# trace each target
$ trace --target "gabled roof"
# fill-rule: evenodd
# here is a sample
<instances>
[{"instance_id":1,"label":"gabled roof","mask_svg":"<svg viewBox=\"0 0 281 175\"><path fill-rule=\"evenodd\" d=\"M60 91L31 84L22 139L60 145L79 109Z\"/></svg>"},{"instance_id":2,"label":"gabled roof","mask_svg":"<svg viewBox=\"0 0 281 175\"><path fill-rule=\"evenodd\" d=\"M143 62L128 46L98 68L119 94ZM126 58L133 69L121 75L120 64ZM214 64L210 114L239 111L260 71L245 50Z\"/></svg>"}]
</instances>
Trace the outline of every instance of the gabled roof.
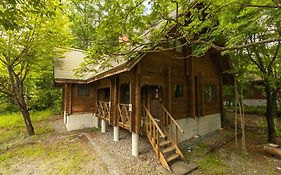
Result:
<instances>
[{"instance_id":1,"label":"gabled roof","mask_svg":"<svg viewBox=\"0 0 281 175\"><path fill-rule=\"evenodd\" d=\"M141 56L136 57L129 60L124 58L125 57L120 57L112 59L109 63L110 67L108 67L104 68L97 64L93 65L92 64L92 68L97 71L87 72L81 77L75 75L77 69L79 69L81 64L86 56L86 55L85 51L77 49L70 48L68 52L64 53L62 58L57 58L55 61L54 70L54 74L55 82L58 83L88 83L107 77L127 71L131 70L131 69L141 58Z\"/></svg>"},{"instance_id":2,"label":"gabled roof","mask_svg":"<svg viewBox=\"0 0 281 175\"><path fill-rule=\"evenodd\" d=\"M91 65L95 71L91 72L86 72L83 77L79 77L75 75L76 70L79 69L81 64L86 56L86 52L82 50L72 48L67 52L63 55L63 58L57 59L54 68L54 77L56 83L90 83L94 81L114 75L131 70L147 53L142 53L141 50L145 47L143 46L133 48L134 51L140 53L130 57L119 57L111 58L109 62L110 67L104 68L97 64L95 65ZM140 37L144 39L144 42L149 42L149 38L152 30L161 28L165 22L165 20L161 20L152 27L143 33ZM220 65L228 65L222 67L222 71L233 68L228 57L227 59L219 59L225 63L220 63ZM233 75L227 74L223 74L224 83L229 84L233 84L234 80ZM176 11L174 11L168 15L171 18L176 18Z\"/></svg>"}]
</instances>

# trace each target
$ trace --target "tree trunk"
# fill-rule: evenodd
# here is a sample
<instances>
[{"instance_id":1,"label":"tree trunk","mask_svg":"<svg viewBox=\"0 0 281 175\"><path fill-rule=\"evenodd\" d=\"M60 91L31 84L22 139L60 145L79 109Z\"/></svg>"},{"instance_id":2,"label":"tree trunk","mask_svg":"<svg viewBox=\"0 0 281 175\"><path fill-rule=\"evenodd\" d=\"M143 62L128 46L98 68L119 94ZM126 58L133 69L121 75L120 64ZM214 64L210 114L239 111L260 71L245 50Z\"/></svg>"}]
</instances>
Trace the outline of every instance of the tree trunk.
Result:
<instances>
[{"instance_id":1,"label":"tree trunk","mask_svg":"<svg viewBox=\"0 0 281 175\"><path fill-rule=\"evenodd\" d=\"M20 109L23 116L27 131L29 136L31 136L35 134L34 130L30 117L29 110L28 112L27 108L23 109L22 108Z\"/></svg>"},{"instance_id":2,"label":"tree trunk","mask_svg":"<svg viewBox=\"0 0 281 175\"><path fill-rule=\"evenodd\" d=\"M271 89L270 85L266 84L265 87L267 102L266 113L266 117L268 129L268 143L276 143L275 133L275 129L273 117L273 112L274 98L272 92L272 87Z\"/></svg>"},{"instance_id":3,"label":"tree trunk","mask_svg":"<svg viewBox=\"0 0 281 175\"><path fill-rule=\"evenodd\" d=\"M9 76L11 85L11 89L13 97L12 98L14 102L17 106L21 112L24 119L24 120L29 137L35 134L33 126L31 121L29 112L27 106L24 93L24 87L23 80L19 78L19 74L16 74L13 69L13 67L8 67Z\"/></svg>"}]
</instances>

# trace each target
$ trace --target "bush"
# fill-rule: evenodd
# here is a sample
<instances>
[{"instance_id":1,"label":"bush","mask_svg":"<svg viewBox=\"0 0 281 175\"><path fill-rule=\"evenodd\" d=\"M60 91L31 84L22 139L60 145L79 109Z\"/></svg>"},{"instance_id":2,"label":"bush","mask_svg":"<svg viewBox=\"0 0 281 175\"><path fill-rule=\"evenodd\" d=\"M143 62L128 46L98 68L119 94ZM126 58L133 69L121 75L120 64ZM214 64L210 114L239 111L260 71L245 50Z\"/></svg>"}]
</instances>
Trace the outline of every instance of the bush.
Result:
<instances>
[{"instance_id":1,"label":"bush","mask_svg":"<svg viewBox=\"0 0 281 175\"><path fill-rule=\"evenodd\" d=\"M266 113L266 107L264 106L245 106L244 110L245 114L250 114L265 115Z\"/></svg>"}]
</instances>

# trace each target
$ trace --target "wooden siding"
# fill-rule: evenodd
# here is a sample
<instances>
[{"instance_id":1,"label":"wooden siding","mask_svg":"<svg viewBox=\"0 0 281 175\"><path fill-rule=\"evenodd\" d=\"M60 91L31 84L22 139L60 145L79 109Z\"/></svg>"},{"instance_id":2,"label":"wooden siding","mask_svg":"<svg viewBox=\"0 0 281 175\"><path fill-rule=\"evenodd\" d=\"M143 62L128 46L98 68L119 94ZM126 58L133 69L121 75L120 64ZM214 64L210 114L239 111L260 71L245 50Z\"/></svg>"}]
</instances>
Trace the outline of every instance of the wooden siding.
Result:
<instances>
[{"instance_id":1,"label":"wooden siding","mask_svg":"<svg viewBox=\"0 0 281 175\"><path fill-rule=\"evenodd\" d=\"M85 112L94 112L95 108L96 100L111 102L116 107L110 108L114 118L109 122L116 125L117 106L116 104L120 103L120 86L125 84L129 85L130 95L128 102L132 104L132 119L131 121L132 131L139 133L141 130L141 105L145 100L142 93L142 87L152 86L155 87L159 87L160 101L169 111L175 119L180 119L188 117L200 116L222 112L221 87L222 79L220 65L217 64L214 56L211 57L207 55L201 58L197 58L177 59L174 52L162 51L164 52L149 53L138 63L130 71L121 73L107 78L96 81L88 85L90 88L90 96L78 96L77 84L65 84L64 105L64 109L67 109L68 113ZM204 99L204 87L208 84L216 86L217 99L211 102L206 102ZM177 84L182 88L182 95L176 97L174 93L174 88ZM103 89L109 90L109 96L105 99ZM145 93L146 95L148 93L146 88Z\"/></svg>"},{"instance_id":2,"label":"wooden siding","mask_svg":"<svg viewBox=\"0 0 281 175\"><path fill-rule=\"evenodd\" d=\"M90 92L89 96L79 96L78 93L78 89L79 85L75 84L73 84L72 89L72 102L71 109L72 113L78 113L89 112L93 112L94 110L94 106L96 101L94 100L96 95L95 94L97 93L95 93L93 84L86 84L83 86L87 86L90 88Z\"/></svg>"}]
</instances>

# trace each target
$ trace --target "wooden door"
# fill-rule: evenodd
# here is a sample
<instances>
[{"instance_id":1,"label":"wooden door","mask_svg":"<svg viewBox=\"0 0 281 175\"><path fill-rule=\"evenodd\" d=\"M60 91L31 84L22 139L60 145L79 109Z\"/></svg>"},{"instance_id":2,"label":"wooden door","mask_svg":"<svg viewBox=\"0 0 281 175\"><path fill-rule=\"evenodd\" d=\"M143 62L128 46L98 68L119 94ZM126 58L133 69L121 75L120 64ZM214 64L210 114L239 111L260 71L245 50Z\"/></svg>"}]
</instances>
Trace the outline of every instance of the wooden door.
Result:
<instances>
[{"instance_id":1,"label":"wooden door","mask_svg":"<svg viewBox=\"0 0 281 175\"><path fill-rule=\"evenodd\" d=\"M160 120L159 109L159 100L161 99L160 96L160 88L157 86L150 86L149 91L149 99L150 103L148 104L150 104L149 108L150 106L150 111L153 117L159 120Z\"/></svg>"}]
</instances>

